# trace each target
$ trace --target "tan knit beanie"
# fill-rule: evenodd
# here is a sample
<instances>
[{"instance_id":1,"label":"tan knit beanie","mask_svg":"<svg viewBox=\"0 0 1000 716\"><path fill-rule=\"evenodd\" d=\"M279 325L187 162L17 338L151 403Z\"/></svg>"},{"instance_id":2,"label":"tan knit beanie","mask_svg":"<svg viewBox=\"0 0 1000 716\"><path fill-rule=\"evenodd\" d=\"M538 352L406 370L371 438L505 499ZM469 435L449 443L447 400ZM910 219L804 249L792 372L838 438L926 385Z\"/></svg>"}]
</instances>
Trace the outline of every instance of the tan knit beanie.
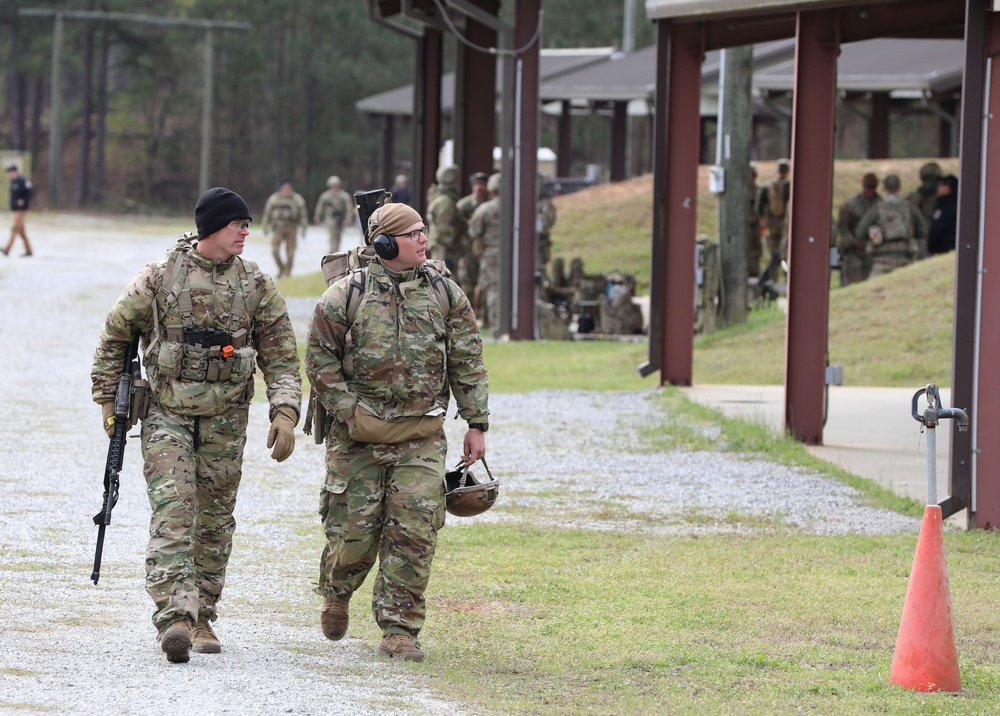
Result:
<instances>
[{"instance_id":1,"label":"tan knit beanie","mask_svg":"<svg viewBox=\"0 0 1000 716\"><path fill-rule=\"evenodd\" d=\"M418 212L406 204L398 203L388 203L377 209L368 220L370 241L380 234L387 234L391 236L396 236L412 225L422 221Z\"/></svg>"}]
</instances>

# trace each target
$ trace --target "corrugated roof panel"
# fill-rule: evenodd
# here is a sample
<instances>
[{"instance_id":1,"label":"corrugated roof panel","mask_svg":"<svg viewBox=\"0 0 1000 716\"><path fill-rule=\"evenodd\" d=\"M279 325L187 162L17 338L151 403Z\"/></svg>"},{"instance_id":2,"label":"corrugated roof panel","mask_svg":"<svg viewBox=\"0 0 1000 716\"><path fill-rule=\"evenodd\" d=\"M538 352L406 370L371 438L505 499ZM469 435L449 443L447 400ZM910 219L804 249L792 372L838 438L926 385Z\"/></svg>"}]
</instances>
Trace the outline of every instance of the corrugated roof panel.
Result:
<instances>
[{"instance_id":1,"label":"corrugated roof panel","mask_svg":"<svg viewBox=\"0 0 1000 716\"><path fill-rule=\"evenodd\" d=\"M739 13L748 13L784 7L792 7L801 8L813 5L829 4L829 0L646 0L645 5L647 18L651 20L679 17Z\"/></svg>"}]
</instances>

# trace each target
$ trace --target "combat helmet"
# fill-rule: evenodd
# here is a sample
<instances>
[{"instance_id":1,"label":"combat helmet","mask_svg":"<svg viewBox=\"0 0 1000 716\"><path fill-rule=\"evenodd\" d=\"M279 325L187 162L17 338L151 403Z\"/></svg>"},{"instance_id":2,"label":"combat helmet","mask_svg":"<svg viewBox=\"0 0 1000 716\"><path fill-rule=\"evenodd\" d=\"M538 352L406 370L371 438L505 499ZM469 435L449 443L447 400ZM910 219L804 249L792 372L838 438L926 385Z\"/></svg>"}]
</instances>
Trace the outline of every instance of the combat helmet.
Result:
<instances>
[{"instance_id":1,"label":"combat helmet","mask_svg":"<svg viewBox=\"0 0 1000 716\"><path fill-rule=\"evenodd\" d=\"M919 173L920 182L927 182L938 179L943 176L940 166L935 162L930 162L921 166Z\"/></svg>"},{"instance_id":2,"label":"combat helmet","mask_svg":"<svg viewBox=\"0 0 1000 716\"><path fill-rule=\"evenodd\" d=\"M460 171L458 166L451 164L453 165L443 165L437 169L435 176L436 181L440 184L457 184L460 180Z\"/></svg>"},{"instance_id":3,"label":"combat helmet","mask_svg":"<svg viewBox=\"0 0 1000 716\"><path fill-rule=\"evenodd\" d=\"M446 484L446 509L450 514L461 517L475 516L488 510L495 502L498 496L500 483L492 475L484 459L483 463L489 477L488 481L480 482L467 467L446 472L445 476Z\"/></svg>"},{"instance_id":4,"label":"combat helmet","mask_svg":"<svg viewBox=\"0 0 1000 716\"><path fill-rule=\"evenodd\" d=\"M487 182L487 189L489 193L499 194L501 190L501 177L500 173L494 173L489 178Z\"/></svg>"}]
</instances>

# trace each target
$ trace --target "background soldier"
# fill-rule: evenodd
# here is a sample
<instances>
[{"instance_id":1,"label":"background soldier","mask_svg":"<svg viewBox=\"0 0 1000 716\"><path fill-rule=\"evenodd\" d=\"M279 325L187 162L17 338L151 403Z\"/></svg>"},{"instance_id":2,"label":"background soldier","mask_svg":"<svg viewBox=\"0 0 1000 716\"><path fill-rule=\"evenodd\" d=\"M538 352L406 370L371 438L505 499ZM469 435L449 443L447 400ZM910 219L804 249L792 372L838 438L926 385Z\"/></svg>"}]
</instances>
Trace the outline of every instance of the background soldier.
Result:
<instances>
[{"instance_id":1,"label":"background soldier","mask_svg":"<svg viewBox=\"0 0 1000 716\"><path fill-rule=\"evenodd\" d=\"M501 208L500 203L501 177L499 173L491 175L486 186L490 198L474 210L469 222L468 231L471 252L479 257L480 267L475 300L476 304L486 307L484 325L495 329L499 323L500 253Z\"/></svg>"},{"instance_id":2,"label":"background soldier","mask_svg":"<svg viewBox=\"0 0 1000 716\"><path fill-rule=\"evenodd\" d=\"M790 183L789 178L790 164L787 159L780 159L777 165L778 176L761 189L757 204L757 212L767 230L767 246L769 253L769 266L778 267L785 256L787 241L787 212L790 195Z\"/></svg>"},{"instance_id":3,"label":"background soldier","mask_svg":"<svg viewBox=\"0 0 1000 716\"><path fill-rule=\"evenodd\" d=\"M927 227L922 213L899 195L900 181L898 175L890 174L882 181L885 195L882 201L875 203L859 221L855 234L856 239L863 241L867 238L873 247L873 258L872 277L889 272L913 262L918 256L917 240L927 236Z\"/></svg>"},{"instance_id":4,"label":"background soldier","mask_svg":"<svg viewBox=\"0 0 1000 716\"><path fill-rule=\"evenodd\" d=\"M92 372L93 400L102 406L103 427L114 436L116 386L128 345L139 335L150 391L147 414L129 417L142 420L141 441L147 490L152 512L146 562L146 588L156 607L153 618L163 650L171 662L188 662L192 642L195 652L218 653L222 648L209 623L216 619L235 527L233 513L240 481L250 403L253 397L255 362L266 382L271 422L267 444L277 462L285 460L294 450L294 429L300 410L301 386L295 338L284 302L270 277L262 273L255 262L241 258L251 218L246 202L233 191L217 187L204 192L194 209L199 238L193 247L184 237L173 252L143 268L108 314L95 354Z\"/></svg>"},{"instance_id":5,"label":"background soldier","mask_svg":"<svg viewBox=\"0 0 1000 716\"><path fill-rule=\"evenodd\" d=\"M427 210L427 219L429 231L428 252L431 257L445 261L447 268L455 273L461 253L464 226L459 217L456 206L460 196L460 171L456 165L447 165L439 168L436 173L436 190L429 198Z\"/></svg>"},{"instance_id":6,"label":"background soldier","mask_svg":"<svg viewBox=\"0 0 1000 716\"><path fill-rule=\"evenodd\" d=\"M539 174L538 183L539 198L537 207L536 228L537 236L536 271L546 276L547 266L551 258L551 231L557 220L557 214L555 206L552 201L552 190L547 188L543 177Z\"/></svg>"},{"instance_id":7,"label":"background soldier","mask_svg":"<svg viewBox=\"0 0 1000 716\"><path fill-rule=\"evenodd\" d=\"M307 376L333 421L327 436L326 471L320 510L327 542L321 557L318 593L325 597L320 624L327 639L340 640L349 626L349 601L379 558L372 603L375 620L382 631L379 654L418 662L425 656L416 639L426 617L425 599L437 534L445 519L444 473L447 448L443 422L451 393L469 427L463 442L462 464L469 465L486 456L485 432L488 428L488 388L480 335L469 301L456 283L440 274L442 266L425 267L427 239L419 213L404 204L387 203L374 212L369 221L369 236L386 235L395 240L388 252L376 244L377 257L367 267L364 293L352 321L348 316L350 275L333 284L318 302L309 331L306 353ZM440 280L448 301L440 300L433 283ZM405 288L405 303L395 300Z\"/></svg>"},{"instance_id":8,"label":"background soldier","mask_svg":"<svg viewBox=\"0 0 1000 716\"><path fill-rule=\"evenodd\" d=\"M411 201L411 190L409 186L407 176L400 174L395 177L394 184L390 191L394 202L410 205Z\"/></svg>"},{"instance_id":9,"label":"background soldier","mask_svg":"<svg viewBox=\"0 0 1000 716\"><path fill-rule=\"evenodd\" d=\"M839 210L837 228L839 238L841 255L841 287L869 279L873 265L873 254L868 249L868 239L867 235L860 239L856 235L856 230L860 221L871 208L881 200L881 196L877 193L878 179L874 173L866 173L862 179L862 190L842 204Z\"/></svg>"},{"instance_id":10,"label":"background soldier","mask_svg":"<svg viewBox=\"0 0 1000 716\"><path fill-rule=\"evenodd\" d=\"M936 205L939 178L943 176L940 166L935 162L930 162L920 166L919 175L921 186L907 196L907 201L918 209L929 225ZM923 259L929 255L926 237L918 238L918 258Z\"/></svg>"},{"instance_id":11,"label":"background soldier","mask_svg":"<svg viewBox=\"0 0 1000 716\"><path fill-rule=\"evenodd\" d=\"M750 166L751 180L749 223L749 233L747 259L747 278L756 278L760 272L760 263L762 252L762 245L760 229L760 218L756 207L759 188L757 182L758 173L755 167L751 162Z\"/></svg>"},{"instance_id":12,"label":"background soldier","mask_svg":"<svg viewBox=\"0 0 1000 716\"><path fill-rule=\"evenodd\" d=\"M463 244L462 257L458 269L458 278L463 289L471 299L478 281L479 267L479 257L472 254L467 233L468 223L475 209L488 199L487 185L488 175L481 172L470 175L471 193L459 200L456 204L456 208L460 221L463 226ZM473 309L479 314L480 307L473 302Z\"/></svg>"},{"instance_id":13,"label":"background soldier","mask_svg":"<svg viewBox=\"0 0 1000 716\"><path fill-rule=\"evenodd\" d=\"M328 189L319 196L315 209L313 219L314 223L323 223L327 226L329 234L329 248L328 252L332 254L340 251L340 243L343 228L348 218L353 216L354 206L354 200L347 192L343 191L340 178L336 176L330 176L327 181Z\"/></svg>"},{"instance_id":14,"label":"background soldier","mask_svg":"<svg viewBox=\"0 0 1000 716\"><path fill-rule=\"evenodd\" d=\"M33 184L21 175L17 166L12 164L6 167L6 171L10 180L10 209L12 213L12 223L9 241L4 248L0 249L4 256L8 256L18 236L22 238L25 248L24 257L31 257L33 253L25 228L25 220L30 207L30 202L34 192Z\"/></svg>"},{"instance_id":15,"label":"background soldier","mask_svg":"<svg viewBox=\"0 0 1000 716\"><path fill-rule=\"evenodd\" d=\"M262 225L265 236L273 230L272 253L278 269L278 278L291 274L297 242L297 237L300 233L304 239L308 220L308 212L304 198L293 190L293 184L289 178L281 181L279 190L271 195L265 204ZM282 259L281 246L285 245L285 260Z\"/></svg>"},{"instance_id":16,"label":"background soldier","mask_svg":"<svg viewBox=\"0 0 1000 716\"><path fill-rule=\"evenodd\" d=\"M932 216L928 231L928 250L931 255L946 253L955 249L956 243L957 219L958 178L953 175L949 175L938 179L937 199L935 209Z\"/></svg>"}]
</instances>

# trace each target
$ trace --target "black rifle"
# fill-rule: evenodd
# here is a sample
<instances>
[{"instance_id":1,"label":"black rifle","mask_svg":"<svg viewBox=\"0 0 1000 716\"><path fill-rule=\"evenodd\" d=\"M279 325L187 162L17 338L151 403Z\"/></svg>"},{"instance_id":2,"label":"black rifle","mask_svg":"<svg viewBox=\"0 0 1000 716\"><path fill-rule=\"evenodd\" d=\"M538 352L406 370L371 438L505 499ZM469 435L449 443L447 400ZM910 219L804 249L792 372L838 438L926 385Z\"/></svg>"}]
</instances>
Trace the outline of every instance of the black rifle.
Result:
<instances>
[{"instance_id":1,"label":"black rifle","mask_svg":"<svg viewBox=\"0 0 1000 716\"><path fill-rule=\"evenodd\" d=\"M98 584L106 528L111 522L111 515L119 497L119 475L123 466L124 450L126 442L127 422L133 391L133 384L140 374L140 366L138 356L138 336L129 344L124 360L123 371L119 376L115 399L115 431L109 445L104 476L104 486L103 505L100 512L94 516L93 521L99 527L98 532L93 571L91 577L94 584Z\"/></svg>"},{"instance_id":2,"label":"black rifle","mask_svg":"<svg viewBox=\"0 0 1000 716\"><path fill-rule=\"evenodd\" d=\"M368 222L372 214L387 201L391 201L391 193L383 189L354 193L356 204L356 208L361 222L361 226L366 244L370 244Z\"/></svg>"}]
</instances>

